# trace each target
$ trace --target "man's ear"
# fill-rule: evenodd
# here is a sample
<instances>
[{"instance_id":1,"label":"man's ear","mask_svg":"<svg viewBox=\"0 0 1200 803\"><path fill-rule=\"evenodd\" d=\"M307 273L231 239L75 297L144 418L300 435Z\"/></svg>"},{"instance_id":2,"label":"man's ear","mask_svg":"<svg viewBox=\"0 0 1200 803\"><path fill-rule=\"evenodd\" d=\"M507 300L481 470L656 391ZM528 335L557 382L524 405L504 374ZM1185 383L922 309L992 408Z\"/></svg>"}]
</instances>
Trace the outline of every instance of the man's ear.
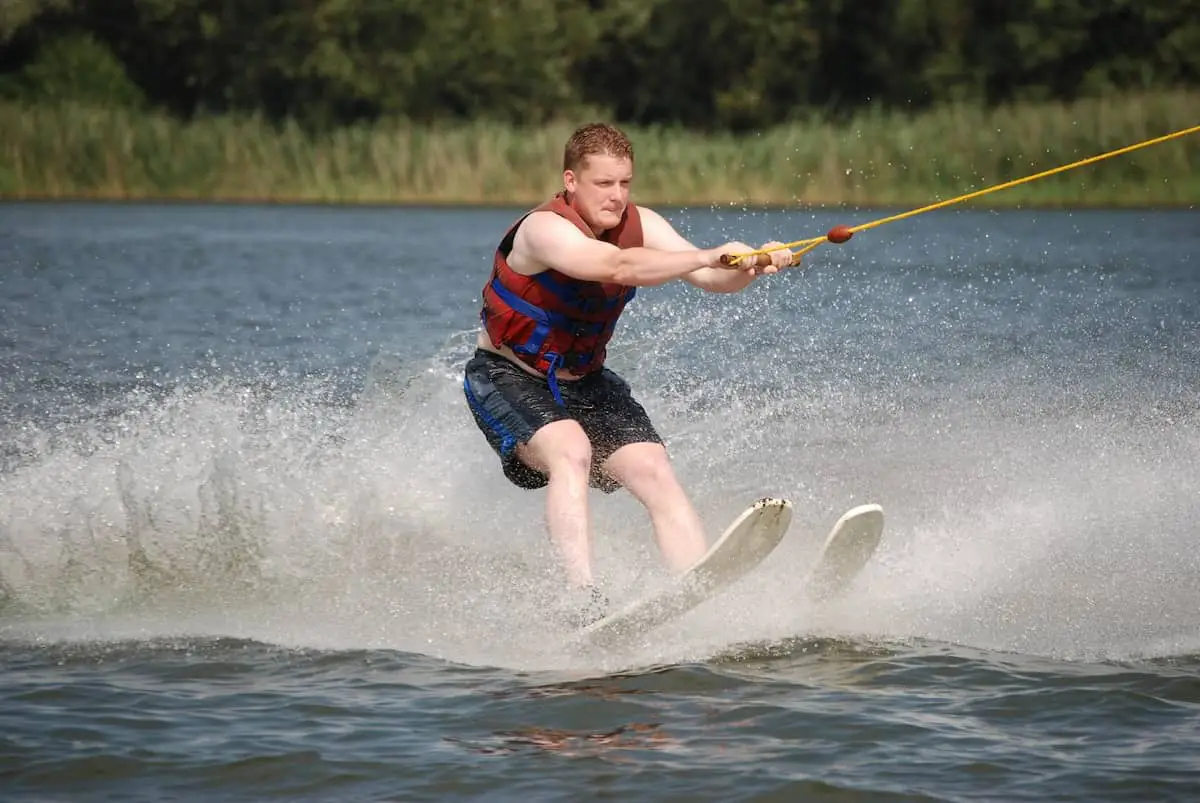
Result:
<instances>
[{"instance_id":1,"label":"man's ear","mask_svg":"<svg viewBox=\"0 0 1200 803\"><path fill-rule=\"evenodd\" d=\"M569 192L575 192L577 187L577 177L575 173L572 169L565 169L563 175L563 184L565 189Z\"/></svg>"}]
</instances>

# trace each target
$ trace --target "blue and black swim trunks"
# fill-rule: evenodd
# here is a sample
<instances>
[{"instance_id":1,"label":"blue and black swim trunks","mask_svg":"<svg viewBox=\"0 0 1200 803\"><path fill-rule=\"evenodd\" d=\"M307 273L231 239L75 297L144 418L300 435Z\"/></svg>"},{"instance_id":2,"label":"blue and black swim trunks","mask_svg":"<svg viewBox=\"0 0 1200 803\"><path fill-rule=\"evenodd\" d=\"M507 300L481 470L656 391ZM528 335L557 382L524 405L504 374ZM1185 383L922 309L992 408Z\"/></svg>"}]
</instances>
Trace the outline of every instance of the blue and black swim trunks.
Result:
<instances>
[{"instance_id":1,"label":"blue and black swim trunks","mask_svg":"<svg viewBox=\"0 0 1200 803\"><path fill-rule=\"evenodd\" d=\"M607 493L617 490L620 485L603 471L603 463L618 449L628 444L642 442L663 443L644 408L633 397L628 383L607 367L577 380L557 382L563 404L557 402L545 378L531 374L505 357L483 349L478 349L466 365L464 375L464 392L475 421L502 462L504 473L518 487L535 490L548 484L545 474L525 464L516 454L516 447L529 441L541 427L560 420L572 419L578 422L592 444L591 485Z\"/></svg>"}]
</instances>

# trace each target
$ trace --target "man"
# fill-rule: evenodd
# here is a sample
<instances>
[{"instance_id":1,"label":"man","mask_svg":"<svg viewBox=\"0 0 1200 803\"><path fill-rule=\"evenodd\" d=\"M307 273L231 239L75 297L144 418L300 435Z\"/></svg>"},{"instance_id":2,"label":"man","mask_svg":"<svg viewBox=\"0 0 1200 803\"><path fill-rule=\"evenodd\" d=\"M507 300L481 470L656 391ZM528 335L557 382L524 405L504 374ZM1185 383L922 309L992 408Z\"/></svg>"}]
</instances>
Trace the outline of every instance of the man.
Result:
<instances>
[{"instance_id":1,"label":"man","mask_svg":"<svg viewBox=\"0 0 1200 803\"><path fill-rule=\"evenodd\" d=\"M628 203L633 173L633 146L622 132L607 124L590 124L576 130L564 147L563 192L518 220L503 237L494 256L492 275L483 291L482 326L475 354L465 367L464 392L476 422L500 458L507 479L523 489L546 488L545 520L571 586L580 591L581 623L604 615L605 598L596 588L592 571L588 485L610 493L623 486L646 507L663 560L675 572L684 572L707 552L703 523L674 475L662 440L625 381L604 365L606 346L623 308L639 288L681 279L710 292L739 292L758 276L792 264L793 254L776 242L768 243L771 264L760 267L724 264L722 256L755 250L737 241L715 249L700 249L686 241L659 213Z\"/></svg>"}]
</instances>

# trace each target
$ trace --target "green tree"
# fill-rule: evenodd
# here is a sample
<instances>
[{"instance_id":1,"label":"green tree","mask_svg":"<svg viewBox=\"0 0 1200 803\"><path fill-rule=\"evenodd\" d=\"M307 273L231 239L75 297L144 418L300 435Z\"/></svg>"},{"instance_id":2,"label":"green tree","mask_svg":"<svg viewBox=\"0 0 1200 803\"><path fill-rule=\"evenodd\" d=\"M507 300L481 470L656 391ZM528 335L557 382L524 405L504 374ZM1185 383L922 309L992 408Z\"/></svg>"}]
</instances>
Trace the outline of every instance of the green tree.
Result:
<instances>
[{"instance_id":1,"label":"green tree","mask_svg":"<svg viewBox=\"0 0 1200 803\"><path fill-rule=\"evenodd\" d=\"M0 4L0 44L5 44L11 41L17 33L31 22L54 12L61 12L69 7L70 0L3 0Z\"/></svg>"},{"instance_id":2,"label":"green tree","mask_svg":"<svg viewBox=\"0 0 1200 803\"><path fill-rule=\"evenodd\" d=\"M31 102L50 100L56 102L69 101L136 109L145 106L145 98L140 88L130 79L121 61L116 58L107 46L88 33L66 33L48 40L38 50L35 58L16 72L0 77L0 96Z\"/></svg>"},{"instance_id":3,"label":"green tree","mask_svg":"<svg viewBox=\"0 0 1200 803\"><path fill-rule=\"evenodd\" d=\"M791 117L855 112L866 105L913 109L952 101L994 105L1022 99L1071 99L1125 90L1200 86L1200 0L899 0L885 5L836 0L514 0L502 4L461 0L0 0L0 82L9 94L73 96L96 102L132 103L135 94L181 116L235 112L260 113L273 120L294 119L316 129L390 116L421 120L486 118L531 123L603 109L622 121L736 131L762 128ZM71 87L63 70L97 73ZM122 71L139 92L117 80Z\"/></svg>"}]
</instances>

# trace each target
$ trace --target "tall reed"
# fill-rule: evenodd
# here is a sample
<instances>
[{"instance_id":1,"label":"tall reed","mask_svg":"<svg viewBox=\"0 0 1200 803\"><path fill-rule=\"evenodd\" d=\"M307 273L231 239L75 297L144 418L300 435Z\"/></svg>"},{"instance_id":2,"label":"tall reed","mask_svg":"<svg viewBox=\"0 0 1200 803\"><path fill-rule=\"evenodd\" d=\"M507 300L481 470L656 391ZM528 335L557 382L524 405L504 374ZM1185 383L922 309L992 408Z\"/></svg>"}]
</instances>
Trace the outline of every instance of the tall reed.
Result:
<instances>
[{"instance_id":1,"label":"tall reed","mask_svg":"<svg viewBox=\"0 0 1200 803\"><path fill-rule=\"evenodd\" d=\"M257 117L221 117L182 122L164 116L68 105L0 103L0 198L180 199L378 203L528 204L558 189L561 149L575 121L525 128L488 123L420 124L392 121L313 135L290 123L277 126ZM817 116L749 135L705 134L662 127L630 128L639 164L634 196L642 202L679 205L710 204L920 205L989 186L1197 124L1200 92L1178 91L1086 100L1071 104L1029 104L992 110L948 106L916 115L870 110L840 124ZM1179 205L1200 203L1200 135L1193 135L988 196L988 205Z\"/></svg>"}]
</instances>

